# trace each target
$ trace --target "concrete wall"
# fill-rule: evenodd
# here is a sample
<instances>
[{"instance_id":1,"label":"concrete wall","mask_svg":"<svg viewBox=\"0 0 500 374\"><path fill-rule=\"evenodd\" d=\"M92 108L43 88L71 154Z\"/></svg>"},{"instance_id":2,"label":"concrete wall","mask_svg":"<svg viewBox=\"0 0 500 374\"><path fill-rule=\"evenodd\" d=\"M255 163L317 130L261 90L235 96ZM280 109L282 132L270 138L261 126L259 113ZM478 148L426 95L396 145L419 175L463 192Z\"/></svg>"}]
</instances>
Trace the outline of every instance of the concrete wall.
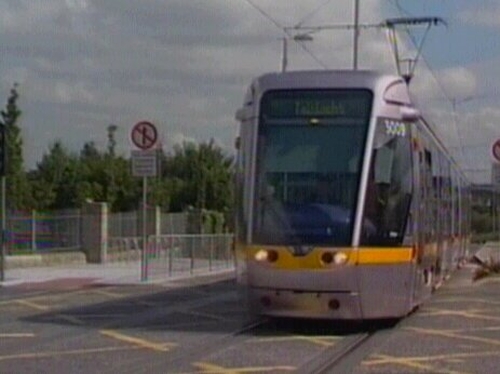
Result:
<instances>
[{"instance_id":1,"label":"concrete wall","mask_svg":"<svg viewBox=\"0 0 500 374\"><path fill-rule=\"evenodd\" d=\"M108 208L106 203L87 202L82 208L82 248L88 263L102 263L106 262L107 258L108 232Z\"/></svg>"}]
</instances>

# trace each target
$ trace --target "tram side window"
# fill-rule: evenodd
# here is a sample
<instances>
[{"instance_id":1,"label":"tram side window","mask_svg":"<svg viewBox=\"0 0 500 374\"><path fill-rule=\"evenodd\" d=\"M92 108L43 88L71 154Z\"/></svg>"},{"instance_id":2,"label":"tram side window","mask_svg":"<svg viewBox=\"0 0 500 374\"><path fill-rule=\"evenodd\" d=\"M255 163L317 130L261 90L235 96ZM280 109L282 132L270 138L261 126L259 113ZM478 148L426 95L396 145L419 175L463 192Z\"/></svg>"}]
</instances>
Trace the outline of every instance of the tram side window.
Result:
<instances>
[{"instance_id":1,"label":"tram side window","mask_svg":"<svg viewBox=\"0 0 500 374\"><path fill-rule=\"evenodd\" d=\"M408 214L411 201L413 180L412 173L411 145L408 137L400 137L396 136L379 148L374 151L367 190L367 196L365 206L365 222L363 228L362 243L373 245L397 245L402 243L408 219ZM369 231L369 227L375 227L375 234Z\"/></svg>"}]
</instances>

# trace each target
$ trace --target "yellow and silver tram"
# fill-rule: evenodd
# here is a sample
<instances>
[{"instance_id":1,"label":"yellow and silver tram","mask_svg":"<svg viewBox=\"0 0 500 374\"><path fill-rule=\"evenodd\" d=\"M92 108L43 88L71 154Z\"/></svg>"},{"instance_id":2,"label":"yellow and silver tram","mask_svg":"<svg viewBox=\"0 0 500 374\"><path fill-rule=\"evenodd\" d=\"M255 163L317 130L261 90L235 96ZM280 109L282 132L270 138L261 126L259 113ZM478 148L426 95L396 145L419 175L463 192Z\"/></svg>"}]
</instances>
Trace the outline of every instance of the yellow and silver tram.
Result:
<instances>
[{"instance_id":1,"label":"yellow and silver tram","mask_svg":"<svg viewBox=\"0 0 500 374\"><path fill-rule=\"evenodd\" d=\"M404 316L425 299L457 266L466 253L469 216L469 189L465 177L413 103L404 78L370 71L330 71L324 70L265 74L253 81L236 116L240 124L236 179L237 212L235 244L238 280L245 288L251 310L260 315L313 318L356 319L390 318Z\"/></svg>"}]
</instances>

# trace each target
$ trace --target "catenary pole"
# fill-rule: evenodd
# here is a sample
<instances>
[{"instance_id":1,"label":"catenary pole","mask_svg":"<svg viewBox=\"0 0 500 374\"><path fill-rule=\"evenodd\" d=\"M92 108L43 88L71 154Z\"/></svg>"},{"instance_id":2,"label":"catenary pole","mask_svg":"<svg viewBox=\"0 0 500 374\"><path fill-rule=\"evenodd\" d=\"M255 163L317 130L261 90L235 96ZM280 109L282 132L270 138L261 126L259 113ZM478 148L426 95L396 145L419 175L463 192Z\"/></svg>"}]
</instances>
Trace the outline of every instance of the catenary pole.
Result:
<instances>
[{"instance_id":1,"label":"catenary pole","mask_svg":"<svg viewBox=\"0 0 500 374\"><path fill-rule=\"evenodd\" d=\"M357 70L358 68L358 55L359 33L359 10L360 0L355 0L354 7L354 30L353 51L353 70Z\"/></svg>"}]
</instances>

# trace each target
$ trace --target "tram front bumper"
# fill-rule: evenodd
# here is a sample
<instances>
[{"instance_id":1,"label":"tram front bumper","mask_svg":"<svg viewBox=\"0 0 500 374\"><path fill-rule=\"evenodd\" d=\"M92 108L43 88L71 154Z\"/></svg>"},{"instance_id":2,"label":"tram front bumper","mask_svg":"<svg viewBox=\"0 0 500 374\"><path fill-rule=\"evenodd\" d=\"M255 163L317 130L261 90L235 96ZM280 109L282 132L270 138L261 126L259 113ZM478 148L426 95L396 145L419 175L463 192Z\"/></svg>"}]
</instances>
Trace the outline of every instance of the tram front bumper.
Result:
<instances>
[{"instance_id":1,"label":"tram front bumper","mask_svg":"<svg viewBox=\"0 0 500 374\"><path fill-rule=\"evenodd\" d=\"M355 320L362 319L359 296L357 292L313 292L269 289L261 288L250 288L248 291L248 301L252 312L256 314L263 315L281 317L290 317L320 319L346 319Z\"/></svg>"}]
</instances>

